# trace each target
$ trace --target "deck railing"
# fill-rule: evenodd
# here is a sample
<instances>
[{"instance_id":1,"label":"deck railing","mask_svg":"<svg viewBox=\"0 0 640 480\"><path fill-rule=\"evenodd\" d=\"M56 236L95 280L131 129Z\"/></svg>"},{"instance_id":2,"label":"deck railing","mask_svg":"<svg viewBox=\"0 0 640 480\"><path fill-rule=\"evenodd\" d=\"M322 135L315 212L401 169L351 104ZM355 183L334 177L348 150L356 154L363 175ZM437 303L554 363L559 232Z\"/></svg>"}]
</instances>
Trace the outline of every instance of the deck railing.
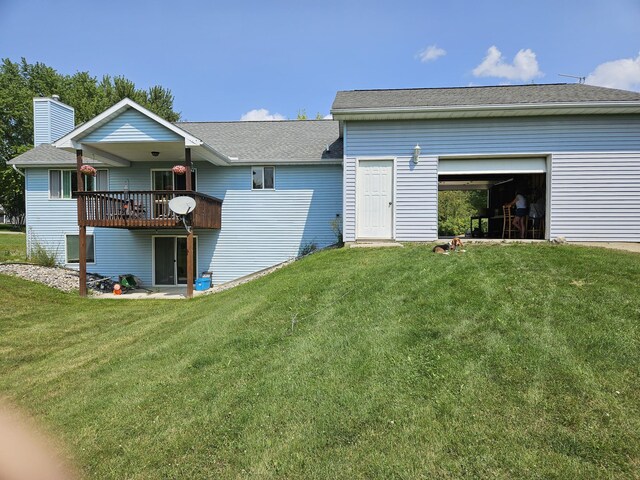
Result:
<instances>
[{"instance_id":1,"label":"deck railing","mask_svg":"<svg viewBox=\"0 0 640 480\"><path fill-rule=\"evenodd\" d=\"M80 199L82 207L79 212L78 218L80 226L138 229L153 228L180 228L182 224L181 219L169 209L169 201L178 196L188 196L194 198L196 202L196 208L188 216L188 223L195 228L219 229L221 225L221 212L222 200L198 192L165 190L141 191L108 191L74 192Z\"/></svg>"}]
</instances>

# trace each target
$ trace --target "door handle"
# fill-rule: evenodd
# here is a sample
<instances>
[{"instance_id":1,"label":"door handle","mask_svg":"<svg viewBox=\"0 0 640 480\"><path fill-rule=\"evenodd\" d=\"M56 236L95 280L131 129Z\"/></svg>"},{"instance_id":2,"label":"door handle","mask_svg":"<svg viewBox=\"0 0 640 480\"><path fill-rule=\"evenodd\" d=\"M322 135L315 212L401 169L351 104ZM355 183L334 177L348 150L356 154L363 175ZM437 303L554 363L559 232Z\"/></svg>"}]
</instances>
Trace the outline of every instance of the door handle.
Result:
<instances>
[{"instance_id":1,"label":"door handle","mask_svg":"<svg viewBox=\"0 0 640 480\"><path fill-rule=\"evenodd\" d=\"M387 204L390 206L392 206L393 202L391 201Z\"/></svg>"}]
</instances>

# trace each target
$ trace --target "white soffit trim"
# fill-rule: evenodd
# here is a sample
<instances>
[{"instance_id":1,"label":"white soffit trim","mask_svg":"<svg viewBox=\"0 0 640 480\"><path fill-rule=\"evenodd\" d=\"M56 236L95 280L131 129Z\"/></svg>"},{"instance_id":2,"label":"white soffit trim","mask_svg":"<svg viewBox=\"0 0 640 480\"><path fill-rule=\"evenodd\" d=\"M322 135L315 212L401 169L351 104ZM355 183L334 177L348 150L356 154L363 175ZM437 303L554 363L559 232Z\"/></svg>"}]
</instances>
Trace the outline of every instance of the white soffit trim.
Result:
<instances>
[{"instance_id":1,"label":"white soffit trim","mask_svg":"<svg viewBox=\"0 0 640 480\"><path fill-rule=\"evenodd\" d=\"M205 159L211 163L215 165L228 165L231 163L231 159L216 149L212 147L207 143L203 142L198 148Z\"/></svg>"},{"instance_id":2,"label":"white soffit trim","mask_svg":"<svg viewBox=\"0 0 640 480\"><path fill-rule=\"evenodd\" d=\"M86 122L75 129L52 144L57 148L72 149L76 149L81 141L82 137L116 117L128 109L132 108L180 136L184 138L186 147L203 145L203 141L174 125L128 98L125 98L92 119Z\"/></svg>"},{"instance_id":3,"label":"white soffit trim","mask_svg":"<svg viewBox=\"0 0 640 480\"><path fill-rule=\"evenodd\" d=\"M573 103L523 104L497 105L426 106L398 107L383 107L336 109L330 110L335 120L398 119L463 118L547 115L612 114L627 114L640 113L640 101L624 101L622 102L595 102Z\"/></svg>"},{"instance_id":4,"label":"white soffit trim","mask_svg":"<svg viewBox=\"0 0 640 480\"><path fill-rule=\"evenodd\" d=\"M481 174L494 174L503 173L507 174L524 173L545 173L547 169L546 157L527 157L525 158L487 158L465 159L440 159L438 163L438 174L450 175Z\"/></svg>"},{"instance_id":5,"label":"white soffit trim","mask_svg":"<svg viewBox=\"0 0 640 480\"><path fill-rule=\"evenodd\" d=\"M243 159L231 158L231 165L243 166L260 165L264 165L268 166L273 165L340 165L344 162L342 158L325 159L315 160L275 159L249 159L247 160ZM388 160L388 157L384 158Z\"/></svg>"}]
</instances>

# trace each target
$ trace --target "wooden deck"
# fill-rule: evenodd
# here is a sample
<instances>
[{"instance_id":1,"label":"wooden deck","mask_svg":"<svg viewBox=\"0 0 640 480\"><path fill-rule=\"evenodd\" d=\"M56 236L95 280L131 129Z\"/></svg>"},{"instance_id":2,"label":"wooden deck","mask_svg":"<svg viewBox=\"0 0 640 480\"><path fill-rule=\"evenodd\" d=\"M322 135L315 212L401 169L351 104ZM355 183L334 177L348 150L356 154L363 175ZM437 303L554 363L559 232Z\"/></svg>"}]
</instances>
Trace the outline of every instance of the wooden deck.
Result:
<instances>
[{"instance_id":1,"label":"wooden deck","mask_svg":"<svg viewBox=\"0 0 640 480\"><path fill-rule=\"evenodd\" d=\"M78 222L79 226L136 229L173 229L182 227L181 219L169 209L169 201L178 196L188 196L196 199L196 206L194 211L188 215L187 221L193 228L214 229L220 229L222 200L195 191L177 191L155 190L153 191L110 191L74 192L79 197Z\"/></svg>"}]
</instances>

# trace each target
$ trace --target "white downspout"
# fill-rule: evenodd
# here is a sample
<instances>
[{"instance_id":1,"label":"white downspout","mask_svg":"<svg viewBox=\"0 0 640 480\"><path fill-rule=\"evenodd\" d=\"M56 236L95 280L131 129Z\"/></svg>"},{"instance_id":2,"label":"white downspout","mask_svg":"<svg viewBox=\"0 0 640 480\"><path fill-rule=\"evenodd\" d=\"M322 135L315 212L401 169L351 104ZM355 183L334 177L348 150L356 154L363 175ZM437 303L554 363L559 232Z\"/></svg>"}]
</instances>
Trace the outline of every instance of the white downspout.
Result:
<instances>
[{"instance_id":1,"label":"white downspout","mask_svg":"<svg viewBox=\"0 0 640 480\"><path fill-rule=\"evenodd\" d=\"M26 178L25 174L19 170L15 164L12 165L12 166L15 171L19 174L25 178Z\"/></svg>"}]
</instances>

